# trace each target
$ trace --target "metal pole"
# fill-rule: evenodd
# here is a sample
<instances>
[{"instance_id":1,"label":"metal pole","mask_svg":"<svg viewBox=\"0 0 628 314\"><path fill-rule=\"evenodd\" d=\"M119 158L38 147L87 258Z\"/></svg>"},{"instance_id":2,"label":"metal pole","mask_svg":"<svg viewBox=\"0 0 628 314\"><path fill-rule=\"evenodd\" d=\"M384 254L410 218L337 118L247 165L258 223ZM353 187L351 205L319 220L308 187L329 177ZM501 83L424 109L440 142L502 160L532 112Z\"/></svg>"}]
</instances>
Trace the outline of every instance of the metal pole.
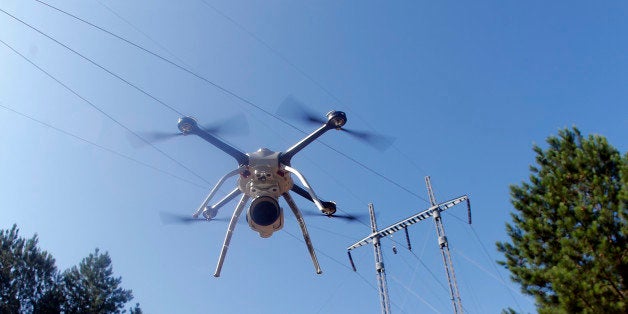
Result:
<instances>
[{"instance_id":1,"label":"metal pole","mask_svg":"<svg viewBox=\"0 0 628 314\"><path fill-rule=\"evenodd\" d=\"M448 246L448 243L441 217L440 211L436 208L433 213L433 217L435 225L440 249L444 264L450 291L450 297L453 305L454 313L463 313L463 309L455 275L453 264ZM437 205L433 192L429 176L425 176L425 180L430 200L432 207Z\"/></svg>"},{"instance_id":2,"label":"metal pole","mask_svg":"<svg viewBox=\"0 0 628 314\"><path fill-rule=\"evenodd\" d=\"M378 291L380 296L382 309L383 314L390 314L390 305L388 292L386 278L385 270L381 248L380 238L381 237L377 236L373 238L373 242L375 259L375 267L377 275L378 287ZM371 202L369 205L370 220L371 222L372 233L375 234L378 232L377 227L373 204Z\"/></svg>"}]
</instances>

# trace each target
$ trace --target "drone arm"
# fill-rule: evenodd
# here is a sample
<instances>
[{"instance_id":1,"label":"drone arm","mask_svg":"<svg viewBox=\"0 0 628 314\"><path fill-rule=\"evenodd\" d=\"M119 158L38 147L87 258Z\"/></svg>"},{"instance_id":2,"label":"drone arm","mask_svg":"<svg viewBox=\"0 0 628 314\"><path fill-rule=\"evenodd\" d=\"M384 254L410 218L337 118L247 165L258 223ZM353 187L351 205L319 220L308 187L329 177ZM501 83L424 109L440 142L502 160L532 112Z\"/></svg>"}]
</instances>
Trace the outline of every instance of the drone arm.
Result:
<instances>
[{"instance_id":1,"label":"drone arm","mask_svg":"<svg viewBox=\"0 0 628 314\"><path fill-rule=\"evenodd\" d=\"M227 195L217 203L209 207L206 207L203 211L204 216L206 216L205 211L211 211L207 214L212 218L215 217L219 208L220 208L242 193L237 187L233 190Z\"/></svg>"},{"instance_id":2,"label":"drone arm","mask_svg":"<svg viewBox=\"0 0 628 314\"><path fill-rule=\"evenodd\" d=\"M244 194L240 200L234 212L230 221L226 235L224 240L222 249L220 254L219 259L214 275L215 277L219 277L230 242L231 238L239 217L250 197Z\"/></svg>"},{"instance_id":3,"label":"drone arm","mask_svg":"<svg viewBox=\"0 0 628 314\"><path fill-rule=\"evenodd\" d=\"M296 184L292 186L291 190L300 196L310 201L310 202L314 202L311 196L308 191L307 191L301 187ZM334 202L321 200L321 204L322 204L324 208L331 208L335 209L333 211L335 212L336 205Z\"/></svg>"},{"instance_id":4,"label":"drone arm","mask_svg":"<svg viewBox=\"0 0 628 314\"><path fill-rule=\"evenodd\" d=\"M317 274L321 274L322 272L318 261L308 232L305 223L303 216L290 194L287 192L282 195L286 201L296 217L298 223L301 229L305 242L307 246Z\"/></svg>"},{"instance_id":5,"label":"drone arm","mask_svg":"<svg viewBox=\"0 0 628 314\"><path fill-rule=\"evenodd\" d=\"M308 191L307 191L301 187L295 184L294 184L291 189L291 190L300 196L312 202L314 202L311 195L310 195Z\"/></svg>"},{"instance_id":6,"label":"drone arm","mask_svg":"<svg viewBox=\"0 0 628 314\"><path fill-rule=\"evenodd\" d=\"M195 134L224 152L235 158L239 165L247 165L249 158L246 154L240 151L207 132L197 126L189 131L190 133Z\"/></svg>"},{"instance_id":7,"label":"drone arm","mask_svg":"<svg viewBox=\"0 0 628 314\"><path fill-rule=\"evenodd\" d=\"M291 147L281 154L280 158L280 162L287 165L290 164L292 157L300 151L318 138L323 134L329 130L335 128L329 124L325 124Z\"/></svg>"},{"instance_id":8,"label":"drone arm","mask_svg":"<svg viewBox=\"0 0 628 314\"><path fill-rule=\"evenodd\" d=\"M202 212L209 202L214 196L220 187L224 182L226 180L231 177L236 175L239 173L240 169L238 168L228 173L220 179L210 192L203 202L192 216L195 218L197 218L201 212Z\"/></svg>"}]
</instances>

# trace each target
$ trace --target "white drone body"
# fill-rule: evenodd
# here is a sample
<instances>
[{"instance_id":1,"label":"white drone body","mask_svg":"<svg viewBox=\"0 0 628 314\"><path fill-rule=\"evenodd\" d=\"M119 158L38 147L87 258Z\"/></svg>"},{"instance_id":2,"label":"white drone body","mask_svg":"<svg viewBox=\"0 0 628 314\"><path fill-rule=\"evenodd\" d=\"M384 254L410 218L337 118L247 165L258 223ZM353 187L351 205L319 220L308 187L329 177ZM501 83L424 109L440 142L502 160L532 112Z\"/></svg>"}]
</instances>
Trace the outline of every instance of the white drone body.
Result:
<instances>
[{"instance_id":1,"label":"white drone body","mask_svg":"<svg viewBox=\"0 0 628 314\"><path fill-rule=\"evenodd\" d=\"M339 111L332 111L327 114L327 120L323 125L296 144L284 152L274 152L264 147L255 152L245 154L220 140L208 132L199 127L195 119L190 117L179 118L178 126L183 135L193 134L202 138L235 158L239 166L221 178L213 188L203 202L192 216L197 219L201 214L207 220L213 219L220 208L237 196L241 196L229 224L214 276L219 277L233 231L241 214L249 200L253 200L246 213L246 219L251 229L259 233L262 238L268 238L275 232L282 229L284 223L283 210L279 205L278 200L282 196L297 219L317 273L322 273L301 212L291 196L290 191L294 192L315 204L322 214L332 217L336 210L335 202L321 201L303 175L290 165L291 158L297 153L327 131L333 129L341 129L346 122L346 115ZM225 181L233 176L238 176L237 187L215 204L210 206L210 202ZM292 175L296 176L303 187L293 183Z\"/></svg>"}]
</instances>

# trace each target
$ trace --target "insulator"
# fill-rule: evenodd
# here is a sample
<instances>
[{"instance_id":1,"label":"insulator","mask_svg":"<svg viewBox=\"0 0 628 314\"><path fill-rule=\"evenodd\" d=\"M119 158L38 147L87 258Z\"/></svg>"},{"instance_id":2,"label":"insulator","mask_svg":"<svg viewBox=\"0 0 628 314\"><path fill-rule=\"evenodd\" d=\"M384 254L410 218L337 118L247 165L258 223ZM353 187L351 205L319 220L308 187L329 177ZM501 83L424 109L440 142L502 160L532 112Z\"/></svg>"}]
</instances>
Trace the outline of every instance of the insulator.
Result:
<instances>
[{"instance_id":1,"label":"insulator","mask_svg":"<svg viewBox=\"0 0 628 314\"><path fill-rule=\"evenodd\" d=\"M380 272L384 270L384 263L382 262L377 262L376 264L376 268L377 272Z\"/></svg>"},{"instance_id":2,"label":"insulator","mask_svg":"<svg viewBox=\"0 0 628 314\"><path fill-rule=\"evenodd\" d=\"M471 199L467 198L467 203L468 219L468 224L472 224L471 208L470 201L470 200Z\"/></svg>"},{"instance_id":3,"label":"insulator","mask_svg":"<svg viewBox=\"0 0 628 314\"><path fill-rule=\"evenodd\" d=\"M350 252L351 251L347 251L348 256L353 270L354 272L358 270L356 268L354 262L352 258L352 256Z\"/></svg>"},{"instance_id":4,"label":"insulator","mask_svg":"<svg viewBox=\"0 0 628 314\"><path fill-rule=\"evenodd\" d=\"M441 248L445 246L447 246L447 237L445 236L440 236L438 239L439 245Z\"/></svg>"},{"instance_id":5,"label":"insulator","mask_svg":"<svg viewBox=\"0 0 628 314\"><path fill-rule=\"evenodd\" d=\"M407 228L404 228L406 238L407 242L407 246L408 250L412 251L410 250L412 250L409 234L409 233Z\"/></svg>"}]
</instances>

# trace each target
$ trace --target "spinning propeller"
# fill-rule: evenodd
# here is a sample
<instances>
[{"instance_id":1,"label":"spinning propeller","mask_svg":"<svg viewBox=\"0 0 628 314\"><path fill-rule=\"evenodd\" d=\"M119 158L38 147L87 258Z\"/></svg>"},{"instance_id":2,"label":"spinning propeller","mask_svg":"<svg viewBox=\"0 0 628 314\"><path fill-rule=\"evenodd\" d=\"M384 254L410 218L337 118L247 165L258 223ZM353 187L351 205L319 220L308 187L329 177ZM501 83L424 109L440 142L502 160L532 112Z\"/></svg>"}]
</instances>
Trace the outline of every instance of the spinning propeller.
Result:
<instances>
[{"instance_id":1,"label":"spinning propeller","mask_svg":"<svg viewBox=\"0 0 628 314\"><path fill-rule=\"evenodd\" d=\"M225 218L214 218L210 220L208 219L196 218L186 215L182 215L166 212L159 212L160 220L165 224L189 224L202 222L219 221L223 222L228 220Z\"/></svg>"},{"instance_id":2,"label":"spinning propeller","mask_svg":"<svg viewBox=\"0 0 628 314\"><path fill-rule=\"evenodd\" d=\"M338 219L345 220L350 222L354 222L359 221L364 217L364 215L342 214L335 213L332 215L326 215L317 210L303 210L303 215L305 216L326 217L334 219Z\"/></svg>"},{"instance_id":3,"label":"spinning propeller","mask_svg":"<svg viewBox=\"0 0 628 314\"><path fill-rule=\"evenodd\" d=\"M217 121L210 124L202 125L198 126L205 131L216 136L225 135L247 135L249 132L249 126L244 114L241 113L234 116ZM144 142L136 138L131 142L136 146L143 146L149 143L155 143L160 142L184 135L182 132L160 132L138 132L147 142Z\"/></svg>"},{"instance_id":4,"label":"spinning propeller","mask_svg":"<svg viewBox=\"0 0 628 314\"><path fill-rule=\"evenodd\" d=\"M318 125L326 123L319 113L316 113L305 105L305 104L291 95L282 102L277 111L278 114L291 119L302 121L309 124ZM380 151L384 151L391 146L395 139L391 137L371 132L363 131L359 131L342 127L339 130L343 131L356 138L370 145Z\"/></svg>"},{"instance_id":5,"label":"spinning propeller","mask_svg":"<svg viewBox=\"0 0 628 314\"><path fill-rule=\"evenodd\" d=\"M291 163L293 157L325 133L332 130L340 130L381 150L387 149L394 139L373 133L344 129L347 118L343 111L331 111L319 118L293 97L288 97L279 109L282 114L310 123L315 123L320 126L284 151L272 151L267 148L261 148L253 152L245 153L218 137L218 134L247 132L248 128L243 115L208 125L200 125L194 117L184 116L178 119L177 127L180 132L175 133L153 132L135 136L135 141L142 140L144 144L165 140L183 135L191 135L199 137L235 159L237 167L221 177L191 217L162 212L160 216L163 223L170 224L174 223L187 224L224 219L196 219L196 217L215 217L219 209L238 196L239 200L231 216L214 275L219 278L234 229L241 215L245 216L250 229L259 233L260 237L267 238L284 227L284 211L277 201L282 197L298 223L317 274L322 272L301 212L291 194L291 192L315 204L319 211L315 214L306 211L307 214L351 221L360 221L359 217L351 214L336 214L336 203L319 199L311 186L305 178ZM213 198L226 180L237 176L237 185L226 196L214 203ZM298 181L299 185L293 181L293 175Z\"/></svg>"}]
</instances>

